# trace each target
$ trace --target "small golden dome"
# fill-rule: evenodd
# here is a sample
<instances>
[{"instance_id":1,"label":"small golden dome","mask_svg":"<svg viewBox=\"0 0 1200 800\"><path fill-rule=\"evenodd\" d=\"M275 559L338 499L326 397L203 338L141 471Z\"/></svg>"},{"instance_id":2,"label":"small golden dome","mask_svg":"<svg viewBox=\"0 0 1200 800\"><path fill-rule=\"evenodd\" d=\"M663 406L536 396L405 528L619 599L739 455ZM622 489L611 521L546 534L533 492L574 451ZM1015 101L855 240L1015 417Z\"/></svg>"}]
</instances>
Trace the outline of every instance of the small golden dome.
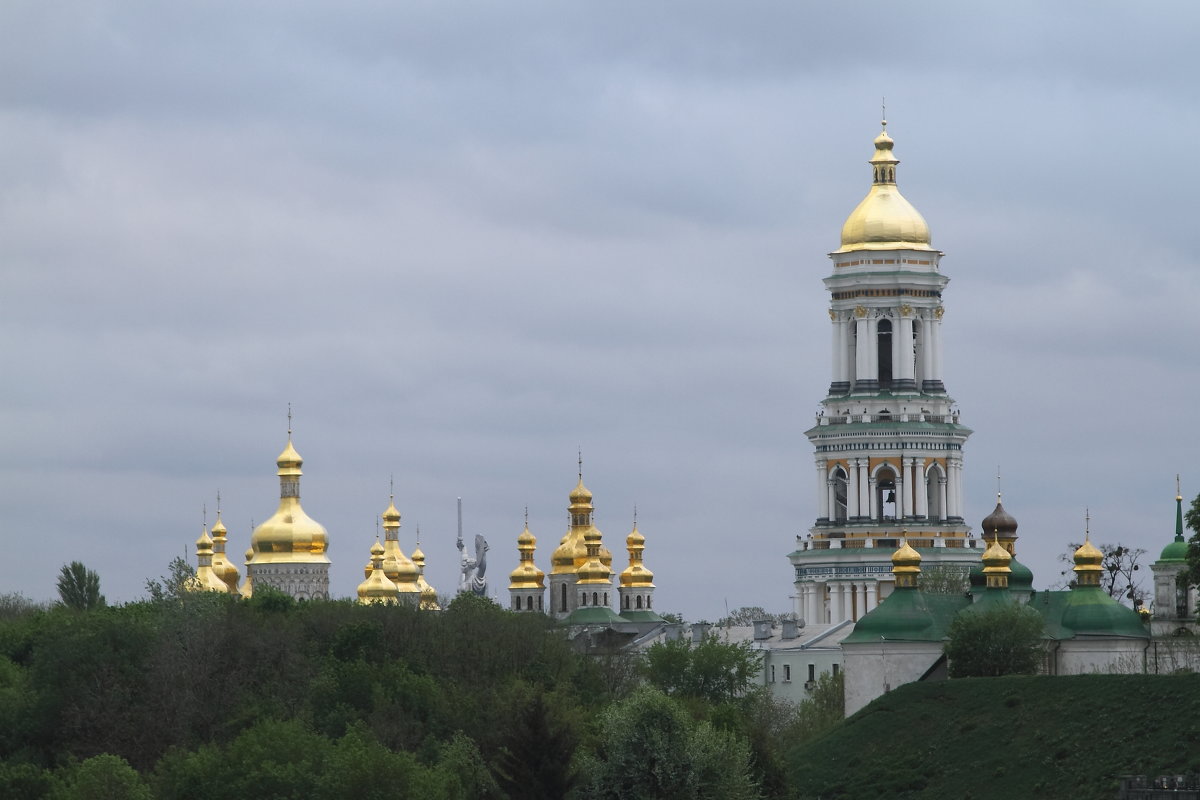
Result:
<instances>
[{"instance_id":1,"label":"small golden dome","mask_svg":"<svg viewBox=\"0 0 1200 800\"><path fill-rule=\"evenodd\" d=\"M645 546L645 537L640 532L635 522L632 530L626 539L627 548L629 556L629 565L620 573L619 580L621 585L627 587L653 587L653 581L654 573L644 566L643 559L643 553Z\"/></svg>"},{"instance_id":2,"label":"small golden dome","mask_svg":"<svg viewBox=\"0 0 1200 800\"><path fill-rule=\"evenodd\" d=\"M303 459L294 447L290 434L286 447L277 458L277 465L280 470L286 469L293 470L297 470L303 465Z\"/></svg>"},{"instance_id":3,"label":"small golden dome","mask_svg":"<svg viewBox=\"0 0 1200 800\"><path fill-rule=\"evenodd\" d=\"M570 502L574 505L581 505L590 504L593 498L592 494L584 485L580 476L577 486L572 491L569 496Z\"/></svg>"},{"instance_id":4,"label":"small golden dome","mask_svg":"<svg viewBox=\"0 0 1200 800\"><path fill-rule=\"evenodd\" d=\"M899 162L892 153L893 141L885 129L874 141L876 151L870 162L875 176L870 191L845 221L841 235L841 247L836 252L840 253L861 250L912 249L917 250L932 250L929 228L923 217L900 193L895 182L895 169Z\"/></svg>"},{"instance_id":5,"label":"small golden dome","mask_svg":"<svg viewBox=\"0 0 1200 800\"><path fill-rule=\"evenodd\" d=\"M385 575L382 568L384 551L384 547L377 539L371 550L371 571L364 582L360 584L357 591L359 602L364 604L375 603L393 604L397 602L397 587Z\"/></svg>"},{"instance_id":6,"label":"small golden dome","mask_svg":"<svg viewBox=\"0 0 1200 800\"><path fill-rule=\"evenodd\" d=\"M1085 538L1085 542L1075 551L1073 559L1076 566L1073 571L1100 571L1101 567L1104 558L1103 553L1090 542L1090 538Z\"/></svg>"},{"instance_id":7,"label":"small golden dome","mask_svg":"<svg viewBox=\"0 0 1200 800\"><path fill-rule=\"evenodd\" d=\"M540 589L544 588L545 573L534 564L534 553L536 546L536 539L527 525L517 539L520 558L518 566L510 574L510 582L509 589Z\"/></svg>"},{"instance_id":8,"label":"small golden dome","mask_svg":"<svg viewBox=\"0 0 1200 800\"><path fill-rule=\"evenodd\" d=\"M985 566L983 572L996 571L1011 572L1009 565L1012 560L1012 556L1008 552L1006 548L999 544L998 539L994 537L993 542L985 551L982 556L982 561Z\"/></svg>"},{"instance_id":9,"label":"small golden dome","mask_svg":"<svg viewBox=\"0 0 1200 800\"><path fill-rule=\"evenodd\" d=\"M577 570L578 584L596 584L603 583L608 585L611 581L611 570L602 562L599 552L601 540L601 534L596 528L590 527L584 534L589 559Z\"/></svg>"},{"instance_id":10,"label":"small golden dome","mask_svg":"<svg viewBox=\"0 0 1200 800\"><path fill-rule=\"evenodd\" d=\"M895 578L895 584L897 588L915 588L917 579L920 573L921 555L907 543L906 537L900 547L893 554L891 558L893 566L892 572Z\"/></svg>"}]
</instances>

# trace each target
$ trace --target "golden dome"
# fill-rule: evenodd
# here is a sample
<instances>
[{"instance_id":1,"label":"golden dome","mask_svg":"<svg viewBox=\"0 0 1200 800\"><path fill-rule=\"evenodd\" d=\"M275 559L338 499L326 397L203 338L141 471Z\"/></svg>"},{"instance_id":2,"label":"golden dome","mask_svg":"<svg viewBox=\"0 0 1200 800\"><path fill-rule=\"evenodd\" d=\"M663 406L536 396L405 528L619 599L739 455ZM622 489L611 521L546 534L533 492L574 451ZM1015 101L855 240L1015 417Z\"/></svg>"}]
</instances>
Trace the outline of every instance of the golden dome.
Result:
<instances>
[{"instance_id":1,"label":"golden dome","mask_svg":"<svg viewBox=\"0 0 1200 800\"><path fill-rule=\"evenodd\" d=\"M330 564L327 554L327 533L325 528L307 515L300 505L299 488L302 460L289 437L287 445L277 460L281 484L280 503L275 513L255 529L251 538L251 548L254 552L253 563L309 563Z\"/></svg>"},{"instance_id":2,"label":"golden dome","mask_svg":"<svg viewBox=\"0 0 1200 800\"><path fill-rule=\"evenodd\" d=\"M984 565L982 572L987 577L987 587L992 588L1007 588L1009 575L1012 571L1010 567L1012 556L1005 547L1000 544L998 536L994 534L992 543L985 551L982 556L982 561Z\"/></svg>"},{"instance_id":3,"label":"golden dome","mask_svg":"<svg viewBox=\"0 0 1200 800\"><path fill-rule=\"evenodd\" d=\"M248 549L245 553L246 576L242 583L240 593L243 598L248 598L252 597L253 591L253 584L250 565L254 555L253 549Z\"/></svg>"},{"instance_id":4,"label":"golden dome","mask_svg":"<svg viewBox=\"0 0 1200 800\"><path fill-rule=\"evenodd\" d=\"M576 487L572 491L569 496L570 501L572 505L585 505L590 504L593 498L592 493L584 486L581 475Z\"/></svg>"},{"instance_id":5,"label":"golden dome","mask_svg":"<svg viewBox=\"0 0 1200 800\"><path fill-rule=\"evenodd\" d=\"M419 545L419 525L417 531L418 541L412 555L412 561L418 570L417 584L420 591L419 609L424 610L430 610L434 611L441 610L438 601L436 590L426 580L424 576L425 566L425 556Z\"/></svg>"},{"instance_id":6,"label":"golden dome","mask_svg":"<svg viewBox=\"0 0 1200 800\"><path fill-rule=\"evenodd\" d=\"M197 568L194 578L186 584L188 589L198 591L205 591L228 592L228 587L212 568L213 543L206 529L202 529L202 534L196 541Z\"/></svg>"},{"instance_id":7,"label":"golden dome","mask_svg":"<svg viewBox=\"0 0 1200 800\"><path fill-rule=\"evenodd\" d=\"M588 560L588 554L585 538L589 531L595 531L598 538L602 535L592 524L592 493L584 486L581 475L577 485L569 495L570 503L569 507L570 527L551 557L552 574L576 573ZM611 568L613 554L600 542L599 557L604 566Z\"/></svg>"},{"instance_id":8,"label":"golden dome","mask_svg":"<svg viewBox=\"0 0 1200 800\"><path fill-rule=\"evenodd\" d=\"M1101 574L1103 570L1102 564L1104 557L1103 552L1090 543L1090 536L1085 536L1085 542L1075 551L1074 556L1075 567L1073 569L1077 576L1076 581L1078 586L1099 586Z\"/></svg>"},{"instance_id":9,"label":"golden dome","mask_svg":"<svg viewBox=\"0 0 1200 800\"><path fill-rule=\"evenodd\" d=\"M517 538L520 557L519 565L510 574L510 582L509 589L545 589L545 573L537 567L534 561L534 554L536 546L536 539L526 523L524 530Z\"/></svg>"},{"instance_id":10,"label":"golden dome","mask_svg":"<svg viewBox=\"0 0 1200 800\"><path fill-rule=\"evenodd\" d=\"M601 541L601 533L595 528L590 526L584 535L587 551L587 561L577 569L578 584L611 584L611 569L601 561L599 550Z\"/></svg>"},{"instance_id":11,"label":"golden dome","mask_svg":"<svg viewBox=\"0 0 1200 800\"><path fill-rule=\"evenodd\" d=\"M895 169L899 162L893 155L893 140L886 134L886 120L883 131L874 141L876 151L870 162L874 176L871 189L846 220L841 232L841 247L835 252L840 253L862 250L882 250L897 249L932 250L929 227L923 217L900 193L895 183Z\"/></svg>"},{"instance_id":12,"label":"golden dome","mask_svg":"<svg viewBox=\"0 0 1200 800\"><path fill-rule=\"evenodd\" d=\"M365 604L376 603L393 604L397 602L397 587L385 575L382 568L384 551L383 545L377 540L371 549L371 573L364 582L359 585L357 592L360 603Z\"/></svg>"},{"instance_id":13,"label":"golden dome","mask_svg":"<svg viewBox=\"0 0 1200 800\"><path fill-rule=\"evenodd\" d=\"M643 555L645 538L640 532L635 523L631 532L627 537L626 541L629 557L629 566L620 573L619 579L622 586L629 587L653 587L653 572L644 566Z\"/></svg>"},{"instance_id":14,"label":"golden dome","mask_svg":"<svg viewBox=\"0 0 1200 800\"><path fill-rule=\"evenodd\" d=\"M231 593L237 594L240 573L229 559L226 553L227 537L227 530L222 521L220 508L218 503L217 518L211 530L213 543L213 571L226 585Z\"/></svg>"},{"instance_id":15,"label":"golden dome","mask_svg":"<svg viewBox=\"0 0 1200 800\"><path fill-rule=\"evenodd\" d=\"M921 555L907 543L906 537L900 547L893 554L891 558L893 566L892 572L895 577L897 588L915 588L917 577L920 573Z\"/></svg>"}]
</instances>

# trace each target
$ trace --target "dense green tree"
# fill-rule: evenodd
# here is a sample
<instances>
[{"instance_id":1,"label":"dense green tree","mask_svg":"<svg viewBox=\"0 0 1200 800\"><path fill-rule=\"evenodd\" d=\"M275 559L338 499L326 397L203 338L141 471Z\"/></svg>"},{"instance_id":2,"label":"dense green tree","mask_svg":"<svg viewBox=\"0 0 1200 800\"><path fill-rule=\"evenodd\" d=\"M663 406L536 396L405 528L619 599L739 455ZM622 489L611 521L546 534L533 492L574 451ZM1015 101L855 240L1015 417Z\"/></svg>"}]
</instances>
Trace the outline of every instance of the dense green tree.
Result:
<instances>
[{"instance_id":1,"label":"dense green tree","mask_svg":"<svg viewBox=\"0 0 1200 800\"><path fill-rule=\"evenodd\" d=\"M748 690L761 667L761 655L747 642L733 644L724 642L715 634L710 634L696 645L684 638L656 643L645 651L642 663L643 674L648 682L669 695L698 698L715 704L725 702L742 695Z\"/></svg>"},{"instance_id":2,"label":"dense green tree","mask_svg":"<svg viewBox=\"0 0 1200 800\"><path fill-rule=\"evenodd\" d=\"M706 722L695 722L679 703L653 687L643 687L626 699L613 704L598 719L598 742L593 750L582 755L579 760L581 776L579 796L588 800L640 800L645 797L663 800L707 798L730 800L759 797L759 793L751 776L749 749L744 741L730 733L718 730Z\"/></svg>"},{"instance_id":3,"label":"dense green tree","mask_svg":"<svg viewBox=\"0 0 1200 800\"><path fill-rule=\"evenodd\" d=\"M494 770L499 786L511 798L524 798L528 800L555 800L566 797L576 782L576 774L572 759L578 745L580 721L561 697L546 694L536 688L523 685L519 691L512 693L508 711L509 723L505 727L505 738L499 752Z\"/></svg>"},{"instance_id":4,"label":"dense green tree","mask_svg":"<svg viewBox=\"0 0 1200 800\"><path fill-rule=\"evenodd\" d=\"M107 754L101 754L88 759L67 771L62 792L57 796L65 800L95 800L100 797L109 800L151 800L151 791L137 771L127 762L118 756Z\"/></svg>"},{"instance_id":5,"label":"dense green tree","mask_svg":"<svg viewBox=\"0 0 1200 800\"><path fill-rule=\"evenodd\" d=\"M1188 567L1181 579L1192 586L1200 585L1200 493L1191 502L1184 514L1184 520L1186 527L1193 533L1188 540L1188 548L1186 558Z\"/></svg>"},{"instance_id":6,"label":"dense green tree","mask_svg":"<svg viewBox=\"0 0 1200 800\"><path fill-rule=\"evenodd\" d=\"M77 560L61 567L57 583L57 589L61 604L77 610L91 610L105 606L105 598L100 593L100 576Z\"/></svg>"},{"instance_id":7,"label":"dense green tree","mask_svg":"<svg viewBox=\"0 0 1200 800\"><path fill-rule=\"evenodd\" d=\"M169 563L167 574L157 579L147 579L146 584L147 595L152 602L160 602L170 599L178 600L186 597L188 593L187 587L189 582L194 578L196 573L195 569L186 559L177 556Z\"/></svg>"},{"instance_id":8,"label":"dense green tree","mask_svg":"<svg viewBox=\"0 0 1200 800\"><path fill-rule=\"evenodd\" d=\"M1038 669L1043 652L1042 636L1043 624L1041 616L1034 610L1017 603L1007 606L990 609L981 613L959 613L950 625L945 651L949 659L949 673L951 678L1034 674Z\"/></svg>"}]
</instances>

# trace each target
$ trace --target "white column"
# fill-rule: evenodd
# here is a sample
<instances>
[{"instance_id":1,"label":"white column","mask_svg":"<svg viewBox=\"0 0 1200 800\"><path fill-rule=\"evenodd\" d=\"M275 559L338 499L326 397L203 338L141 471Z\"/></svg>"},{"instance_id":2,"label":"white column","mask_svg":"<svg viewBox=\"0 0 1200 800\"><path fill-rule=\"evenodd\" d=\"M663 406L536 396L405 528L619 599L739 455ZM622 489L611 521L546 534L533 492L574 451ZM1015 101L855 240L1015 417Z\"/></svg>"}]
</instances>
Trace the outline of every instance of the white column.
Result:
<instances>
[{"instance_id":1,"label":"white column","mask_svg":"<svg viewBox=\"0 0 1200 800\"><path fill-rule=\"evenodd\" d=\"M942 361L941 321L940 317L935 320L933 327L935 344L933 366L934 380L943 380Z\"/></svg>"},{"instance_id":2,"label":"white column","mask_svg":"<svg viewBox=\"0 0 1200 800\"><path fill-rule=\"evenodd\" d=\"M836 624L844 619L844 586L839 583L829 583L831 604L830 622Z\"/></svg>"},{"instance_id":3,"label":"white column","mask_svg":"<svg viewBox=\"0 0 1200 800\"><path fill-rule=\"evenodd\" d=\"M870 342L868 352L870 364L868 378L878 380L879 375L878 352L878 318L871 315L868 319L868 324L867 328Z\"/></svg>"},{"instance_id":4,"label":"white column","mask_svg":"<svg viewBox=\"0 0 1200 800\"><path fill-rule=\"evenodd\" d=\"M917 479L914 487L915 515L919 517L928 517L928 509L927 480L922 459L913 458L914 469Z\"/></svg>"},{"instance_id":5,"label":"white column","mask_svg":"<svg viewBox=\"0 0 1200 800\"><path fill-rule=\"evenodd\" d=\"M855 374L856 380L865 380L870 378L870 363L871 341L869 320L865 317L859 317L856 322Z\"/></svg>"},{"instance_id":6,"label":"white column","mask_svg":"<svg viewBox=\"0 0 1200 800\"><path fill-rule=\"evenodd\" d=\"M904 460L902 457L899 471L897 475L895 488L896 498L896 513L898 519L902 519L906 516L909 505L906 495L906 491L909 484L905 477L904 466Z\"/></svg>"},{"instance_id":7,"label":"white column","mask_svg":"<svg viewBox=\"0 0 1200 800\"><path fill-rule=\"evenodd\" d=\"M907 315L899 318L899 361L893 363L894 371L898 371L896 376L902 379L914 379L913 334L913 322L911 316Z\"/></svg>"},{"instance_id":8,"label":"white column","mask_svg":"<svg viewBox=\"0 0 1200 800\"><path fill-rule=\"evenodd\" d=\"M852 517L859 516L859 482L858 459L847 459L847 473L848 477L847 492L847 516Z\"/></svg>"},{"instance_id":9,"label":"white column","mask_svg":"<svg viewBox=\"0 0 1200 800\"><path fill-rule=\"evenodd\" d=\"M868 581L865 586L866 600L866 611L868 612L874 609L877 605L877 596L876 591L877 587L875 581Z\"/></svg>"},{"instance_id":10,"label":"white column","mask_svg":"<svg viewBox=\"0 0 1200 800\"><path fill-rule=\"evenodd\" d=\"M965 515L962 473L962 464L961 460L955 460L955 500L956 512L955 516L962 517Z\"/></svg>"},{"instance_id":11,"label":"white column","mask_svg":"<svg viewBox=\"0 0 1200 800\"><path fill-rule=\"evenodd\" d=\"M901 369L900 363L902 348L902 341L898 310L895 315L890 321L892 322L891 345L892 376L893 382L901 377L900 371Z\"/></svg>"},{"instance_id":12,"label":"white column","mask_svg":"<svg viewBox=\"0 0 1200 800\"><path fill-rule=\"evenodd\" d=\"M915 498L916 490L915 461L912 457L902 459L905 479L904 508L904 516L914 516L916 503Z\"/></svg>"},{"instance_id":13,"label":"white column","mask_svg":"<svg viewBox=\"0 0 1200 800\"><path fill-rule=\"evenodd\" d=\"M953 461L947 458L947 478L948 482L947 491L948 500L947 515L950 517L960 516L958 506L958 493L957 489L958 483L957 464Z\"/></svg>"},{"instance_id":14,"label":"white column","mask_svg":"<svg viewBox=\"0 0 1200 800\"><path fill-rule=\"evenodd\" d=\"M816 464L817 478L817 495L819 507L819 518L823 518L827 519L831 518L831 507L829 501L829 489L827 475L827 465L825 459L818 459Z\"/></svg>"},{"instance_id":15,"label":"white column","mask_svg":"<svg viewBox=\"0 0 1200 800\"><path fill-rule=\"evenodd\" d=\"M869 503L869 513L872 520L876 520L880 517L879 496L877 489L877 479L873 476L869 476L869 491L868 495Z\"/></svg>"},{"instance_id":16,"label":"white column","mask_svg":"<svg viewBox=\"0 0 1200 800\"><path fill-rule=\"evenodd\" d=\"M873 488L869 479L869 458L858 459L858 468L860 472L859 479L859 504L860 514L865 516L871 514L873 505L871 488Z\"/></svg>"}]
</instances>

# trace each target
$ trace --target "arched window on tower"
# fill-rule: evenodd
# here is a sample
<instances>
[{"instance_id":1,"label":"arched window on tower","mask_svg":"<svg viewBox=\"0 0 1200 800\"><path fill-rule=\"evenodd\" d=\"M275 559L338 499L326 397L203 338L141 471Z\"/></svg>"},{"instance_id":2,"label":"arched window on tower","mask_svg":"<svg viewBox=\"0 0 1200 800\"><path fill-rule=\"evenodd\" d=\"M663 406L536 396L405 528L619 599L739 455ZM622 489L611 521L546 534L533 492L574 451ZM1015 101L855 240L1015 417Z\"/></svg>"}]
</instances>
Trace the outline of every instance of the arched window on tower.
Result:
<instances>
[{"instance_id":1,"label":"arched window on tower","mask_svg":"<svg viewBox=\"0 0 1200 800\"><path fill-rule=\"evenodd\" d=\"M896 519L898 506L897 499L896 472L888 465L878 470L876 474L876 483L875 487L876 499L877 519L882 520Z\"/></svg>"},{"instance_id":2,"label":"arched window on tower","mask_svg":"<svg viewBox=\"0 0 1200 800\"><path fill-rule=\"evenodd\" d=\"M834 521L845 521L847 518L847 473L840 465L834 470L833 477L833 490L834 498L833 517Z\"/></svg>"},{"instance_id":3,"label":"arched window on tower","mask_svg":"<svg viewBox=\"0 0 1200 800\"><path fill-rule=\"evenodd\" d=\"M893 376L892 351L892 324L890 320L883 319L878 322L877 333L877 351L878 377L880 388L891 388Z\"/></svg>"},{"instance_id":4,"label":"arched window on tower","mask_svg":"<svg viewBox=\"0 0 1200 800\"><path fill-rule=\"evenodd\" d=\"M641 610L643 605L642 600L642 596L640 595L638 596L637 597L637 601L636 606L638 610Z\"/></svg>"},{"instance_id":5,"label":"arched window on tower","mask_svg":"<svg viewBox=\"0 0 1200 800\"><path fill-rule=\"evenodd\" d=\"M526 598L526 609L532 612L533 608L533 599L532 594Z\"/></svg>"},{"instance_id":6,"label":"arched window on tower","mask_svg":"<svg viewBox=\"0 0 1200 800\"><path fill-rule=\"evenodd\" d=\"M945 503L947 484L946 476L940 465L935 463L927 470L927 515L929 520L944 520L947 516L947 511Z\"/></svg>"},{"instance_id":7,"label":"arched window on tower","mask_svg":"<svg viewBox=\"0 0 1200 800\"><path fill-rule=\"evenodd\" d=\"M567 594L567 587L564 582L561 586L561 611L565 613L568 609Z\"/></svg>"},{"instance_id":8,"label":"arched window on tower","mask_svg":"<svg viewBox=\"0 0 1200 800\"><path fill-rule=\"evenodd\" d=\"M598 593L593 591L592 596L592 605L595 606L599 605L598 598Z\"/></svg>"}]
</instances>

